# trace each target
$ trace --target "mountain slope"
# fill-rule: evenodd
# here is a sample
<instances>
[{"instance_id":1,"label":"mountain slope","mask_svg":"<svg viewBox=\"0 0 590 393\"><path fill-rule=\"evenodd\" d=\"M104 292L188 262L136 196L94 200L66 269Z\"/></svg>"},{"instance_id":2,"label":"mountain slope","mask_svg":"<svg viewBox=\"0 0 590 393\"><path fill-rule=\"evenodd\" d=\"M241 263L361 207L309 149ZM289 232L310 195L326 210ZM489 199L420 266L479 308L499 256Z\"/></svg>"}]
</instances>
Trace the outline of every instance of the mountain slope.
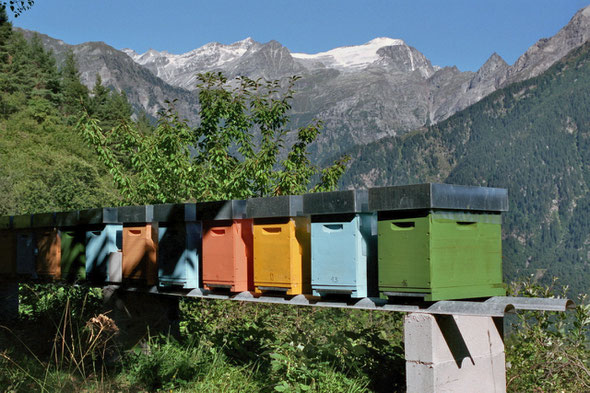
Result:
<instances>
[{"instance_id":1,"label":"mountain slope","mask_svg":"<svg viewBox=\"0 0 590 393\"><path fill-rule=\"evenodd\" d=\"M118 91L125 91L130 102L136 110L142 110L155 117L158 111L166 107L165 101L177 100L176 108L185 117L194 123L197 118L196 112L198 101L194 94L184 89L172 86L160 79L147 69L136 63L126 54L102 42L89 42L77 45L70 45L45 35L22 29L16 29L30 40L35 33L39 36L46 50L52 50L59 66L62 64L69 49L74 53L80 73L80 81L90 88L94 85L97 73L101 76L103 84Z\"/></svg>"},{"instance_id":2,"label":"mountain slope","mask_svg":"<svg viewBox=\"0 0 590 393\"><path fill-rule=\"evenodd\" d=\"M343 187L355 187L413 183L430 181L499 187L509 189L510 211L505 215L504 230L504 264L506 277L510 280L529 274L542 275L546 278L556 275L577 291L590 292L590 110L590 41L564 58L538 77L513 84L490 95L478 103L434 126L423 128L397 138L388 138L351 150L352 163L343 180Z\"/></svg>"}]
</instances>

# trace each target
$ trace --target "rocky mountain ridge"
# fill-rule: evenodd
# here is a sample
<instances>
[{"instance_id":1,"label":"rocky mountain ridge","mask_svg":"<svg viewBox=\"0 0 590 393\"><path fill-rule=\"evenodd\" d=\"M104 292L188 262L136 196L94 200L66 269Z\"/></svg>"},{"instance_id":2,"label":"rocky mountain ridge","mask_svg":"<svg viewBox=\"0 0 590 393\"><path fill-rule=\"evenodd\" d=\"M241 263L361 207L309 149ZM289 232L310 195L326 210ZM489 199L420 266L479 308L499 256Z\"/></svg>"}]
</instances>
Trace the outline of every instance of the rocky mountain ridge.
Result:
<instances>
[{"instance_id":1,"label":"rocky mountain ridge","mask_svg":"<svg viewBox=\"0 0 590 393\"><path fill-rule=\"evenodd\" d=\"M72 49L77 58L83 82L90 86L94 83L96 74L100 74L105 84L118 90L125 90L133 105L144 110L154 117L165 104L165 100L178 99L178 111L194 125L197 120L198 105L195 92L195 75L200 72L220 71L230 78L240 75L256 78L276 79L296 75L301 75L294 102L292 127L296 128L315 118L323 120L325 128L312 150L314 157L336 155L353 145L369 143L387 136L395 136L426 125L436 123L477 102L497 89L539 74L590 37L590 6L575 14L570 22L553 37L539 41L529 49L511 67L495 52L477 72L463 72L454 67L436 67L421 53L401 40L381 37L362 45L337 48L317 54L292 53L278 42L259 43L249 38L230 45L211 43L186 53L178 55L151 50L140 55L129 49L119 51L103 43L87 43L72 46L43 35L43 42L62 59L66 50Z\"/></svg>"}]
</instances>

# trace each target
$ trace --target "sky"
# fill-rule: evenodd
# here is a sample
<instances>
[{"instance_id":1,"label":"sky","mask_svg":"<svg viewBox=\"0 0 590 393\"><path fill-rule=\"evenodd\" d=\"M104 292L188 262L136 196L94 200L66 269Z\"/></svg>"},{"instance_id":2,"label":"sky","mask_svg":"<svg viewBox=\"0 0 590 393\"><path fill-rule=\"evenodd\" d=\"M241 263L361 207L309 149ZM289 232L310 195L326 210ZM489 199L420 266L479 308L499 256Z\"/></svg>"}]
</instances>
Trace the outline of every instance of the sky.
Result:
<instances>
[{"instance_id":1,"label":"sky","mask_svg":"<svg viewBox=\"0 0 590 393\"><path fill-rule=\"evenodd\" d=\"M179 54L184 53L210 42L229 44L250 37L259 42L278 41L292 52L316 53L342 46L363 44L378 36L401 39L421 52L436 66L457 66L461 71L476 70L495 52L511 64L534 43L540 39L552 36L567 24L576 11L590 4L590 0L348 0L176 0L169 1L139 0L35 0L35 5L12 22L16 26L36 31L62 40L69 44L77 44L89 41L102 41L118 49L130 48L140 53L153 49Z\"/></svg>"}]
</instances>

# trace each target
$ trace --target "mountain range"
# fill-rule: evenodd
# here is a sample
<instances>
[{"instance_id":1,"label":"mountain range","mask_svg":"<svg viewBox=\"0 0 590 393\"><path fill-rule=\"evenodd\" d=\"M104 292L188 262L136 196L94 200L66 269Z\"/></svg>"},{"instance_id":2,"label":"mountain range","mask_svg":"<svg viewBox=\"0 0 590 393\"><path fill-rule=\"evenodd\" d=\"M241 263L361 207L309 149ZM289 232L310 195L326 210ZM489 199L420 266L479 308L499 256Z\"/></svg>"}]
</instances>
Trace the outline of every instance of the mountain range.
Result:
<instances>
[{"instance_id":1,"label":"mountain range","mask_svg":"<svg viewBox=\"0 0 590 393\"><path fill-rule=\"evenodd\" d=\"M59 60L63 61L66 51L71 49L76 56L83 83L92 86L98 73L104 84L118 90L124 90L133 106L154 116L165 106L165 101L177 99L177 110L192 124L196 124L198 107L195 89L196 73L210 71L221 71L229 78L242 75L252 78L278 79L294 75L303 76L298 85L293 107L292 126L296 128L315 118L324 121L324 131L311 149L313 158L338 155L353 145L369 143L384 137L400 135L425 125L436 123L473 104L499 88L540 74L570 51L590 39L590 7L586 7L574 15L570 22L553 37L540 40L530 48L511 66L494 53L477 72L463 72L454 67L436 67L420 52L399 39L377 38L363 45L343 47L316 54L293 53L276 41L260 43L248 38L230 45L210 43L189 52L179 55L152 50L139 54L130 49L117 50L102 42L91 42L73 46L41 34L45 46L53 50ZM27 37L35 32L23 31Z\"/></svg>"}]
</instances>

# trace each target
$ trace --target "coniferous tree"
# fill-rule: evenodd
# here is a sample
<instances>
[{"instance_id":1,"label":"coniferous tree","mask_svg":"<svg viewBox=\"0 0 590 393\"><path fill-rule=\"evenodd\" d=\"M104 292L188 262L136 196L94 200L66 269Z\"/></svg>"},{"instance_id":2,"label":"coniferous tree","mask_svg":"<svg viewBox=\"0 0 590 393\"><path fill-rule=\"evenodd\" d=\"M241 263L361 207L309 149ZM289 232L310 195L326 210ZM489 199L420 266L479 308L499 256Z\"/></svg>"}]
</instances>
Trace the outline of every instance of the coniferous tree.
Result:
<instances>
[{"instance_id":1,"label":"coniferous tree","mask_svg":"<svg viewBox=\"0 0 590 393\"><path fill-rule=\"evenodd\" d=\"M90 99L89 110L92 114L102 119L107 116L106 111L106 104L108 100L109 96L109 90L102 84L102 80L101 76L97 72L95 83L90 93L91 97Z\"/></svg>"},{"instance_id":2,"label":"coniferous tree","mask_svg":"<svg viewBox=\"0 0 590 393\"><path fill-rule=\"evenodd\" d=\"M4 7L0 5L0 92L3 92L0 95L0 114L3 114L7 112L7 105L5 95L6 88L9 84L8 80L7 69L10 61L9 48L10 39L12 35L12 25L9 21Z\"/></svg>"},{"instance_id":3,"label":"coniferous tree","mask_svg":"<svg viewBox=\"0 0 590 393\"><path fill-rule=\"evenodd\" d=\"M0 64L4 64L8 62L9 57L7 48L8 42L12 34L12 25L9 21L6 12L4 8L0 6Z\"/></svg>"},{"instance_id":4,"label":"coniferous tree","mask_svg":"<svg viewBox=\"0 0 590 393\"><path fill-rule=\"evenodd\" d=\"M76 61L73 53L70 49L67 54L64 64L61 70L62 83L63 87L63 105L65 113L70 115L80 113L88 107L89 96L88 95L88 88L81 83Z\"/></svg>"}]
</instances>

